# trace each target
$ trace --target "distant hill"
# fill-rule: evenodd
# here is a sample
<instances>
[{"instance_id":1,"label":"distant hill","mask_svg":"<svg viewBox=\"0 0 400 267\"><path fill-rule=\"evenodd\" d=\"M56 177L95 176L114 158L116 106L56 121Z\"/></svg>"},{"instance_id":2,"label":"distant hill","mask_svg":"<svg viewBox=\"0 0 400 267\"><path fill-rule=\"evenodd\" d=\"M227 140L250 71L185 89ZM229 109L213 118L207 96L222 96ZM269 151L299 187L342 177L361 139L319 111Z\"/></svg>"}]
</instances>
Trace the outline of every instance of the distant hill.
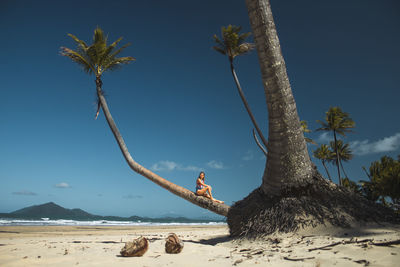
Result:
<instances>
[{"instance_id":1,"label":"distant hill","mask_svg":"<svg viewBox=\"0 0 400 267\"><path fill-rule=\"evenodd\" d=\"M53 202L49 202L44 204L32 206L20 209L10 213L0 213L0 218L19 219L34 219L48 218L52 220L62 219L83 221L88 220L127 221L155 222L163 222L167 223L174 222L188 223L201 222L209 222L209 219L192 219L181 217L176 218L172 217L152 218L136 216L125 217L113 216L106 216L94 215L87 212L81 209L76 208L74 209L67 209L58 205ZM211 220L214 221L220 221L218 220Z\"/></svg>"},{"instance_id":2,"label":"distant hill","mask_svg":"<svg viewBox=\"0 0 400 267\"><path fill-rule=\"evenodd\" d=\"M92 219L93 215L84 211L80 209L67 209L60 206L52 202L51 202L40 205L36 205L24 208L10 213L10 215L22 216L31 218L36 217L43 218L41 217L52 218L62 218L66 219L77 218L82 218Z\"/></svg>"}]
</instances>

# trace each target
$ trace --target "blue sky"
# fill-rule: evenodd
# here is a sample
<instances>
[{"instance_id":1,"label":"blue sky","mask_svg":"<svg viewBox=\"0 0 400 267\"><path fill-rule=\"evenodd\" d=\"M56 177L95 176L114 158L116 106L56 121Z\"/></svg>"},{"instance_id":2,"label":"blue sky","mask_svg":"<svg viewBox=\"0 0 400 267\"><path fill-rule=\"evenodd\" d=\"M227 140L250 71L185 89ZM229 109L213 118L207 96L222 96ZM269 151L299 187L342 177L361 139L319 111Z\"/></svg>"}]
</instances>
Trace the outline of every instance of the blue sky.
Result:
<instances>
[{"instance_id":1,"label":"blue sky","mask_svg":"<svg viewBox=\"0 0 400 267\"><path fill-rule=\"evenodd\" d=\"M237 93L226 58L212 50L212 35L220 32L220 27L230 24L241 25L244 31L251 31L244 1L172 1L114 1L103 4L95 1L0 1L0 29L3 37L0 43L0 87L2 99L0 125L0 212L8 212L31 205L53 201L67 208L79 207L93 214L126 216L135 215L149 216L182 215L189 217L209 217L213 214L175 196L130 170L125 162L102 114L95 120L95 90L94 77L83 73L78 66L58 54L60 46L75 47L67 32L89 42L96 26L100 26L112 41L121 36L132 44L122 55L135 57L137 61L120 69L103 75L103 85L111 112L135 160L175 183L193 190L199 170L206 171L206 182L212 185L216 196L230 204L246 196L261 183L265 159L255 144L251 135L252 125ZM400 4L394 0L372 1L361 0L343 1L271 1L280 40L300 118L307 121L312 131L319 127L315 120L322 119L330 106L339 106L356 121L355 131L344 139L352 144L355 158L344 166L350 178L356 181L367 178L361 168L384 155L395 157L400 154L399 99L400 72L398 65L400 58ZM235 64L240 81L255 116L267 136L267 111L256 51L248 55L237 58ZM332 136L314 132L307 136L321 142L328 142ZM313 159L321 172L325 174L320 162ZM336 178L334 168L330 167L331 175Z\"/></svg>"}]
</instances>

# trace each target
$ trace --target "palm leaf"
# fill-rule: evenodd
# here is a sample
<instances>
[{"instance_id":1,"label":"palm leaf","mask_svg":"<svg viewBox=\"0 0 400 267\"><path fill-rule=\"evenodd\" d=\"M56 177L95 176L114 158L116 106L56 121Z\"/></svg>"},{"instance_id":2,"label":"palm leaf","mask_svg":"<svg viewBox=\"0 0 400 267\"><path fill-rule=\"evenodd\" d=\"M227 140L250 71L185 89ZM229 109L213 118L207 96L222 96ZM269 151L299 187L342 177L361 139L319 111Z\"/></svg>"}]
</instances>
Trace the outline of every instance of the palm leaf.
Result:
<instances>
[{"instance_id":1,"label":"palm leaf","mask_svg":"<svg viewBox=\"0 0 400 267\"><path fill-rule=\"evenodd\" d=\"M81 54L71 49L65 47L61 47L61 52L59 53L63 56L66 56L70 58L72 61L77 63L82 66L85 72L90 73L95 72L94 68L93 67L87 59Z\"/></svg>"}]
</instances>

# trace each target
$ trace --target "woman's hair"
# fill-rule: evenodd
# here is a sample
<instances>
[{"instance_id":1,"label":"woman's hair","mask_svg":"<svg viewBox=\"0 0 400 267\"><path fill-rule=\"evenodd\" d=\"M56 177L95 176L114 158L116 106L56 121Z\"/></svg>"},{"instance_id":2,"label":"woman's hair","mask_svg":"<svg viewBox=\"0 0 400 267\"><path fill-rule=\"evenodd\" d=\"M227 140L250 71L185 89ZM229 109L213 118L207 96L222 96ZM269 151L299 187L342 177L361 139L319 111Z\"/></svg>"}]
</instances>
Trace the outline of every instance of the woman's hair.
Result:
<instances>
[{"instance_id":1,"label":"woman's hair","mask_svg":"<svg viewBox=\"0 0 400 267\"><path fill-rule=\"evenodd\" d=\"M204 171L201 171L199 174L198 178L200 178L201 174L204 174L205 175ZM204 178L203 177L203 179L204 179Z\"/></svg>"}]
</instances>

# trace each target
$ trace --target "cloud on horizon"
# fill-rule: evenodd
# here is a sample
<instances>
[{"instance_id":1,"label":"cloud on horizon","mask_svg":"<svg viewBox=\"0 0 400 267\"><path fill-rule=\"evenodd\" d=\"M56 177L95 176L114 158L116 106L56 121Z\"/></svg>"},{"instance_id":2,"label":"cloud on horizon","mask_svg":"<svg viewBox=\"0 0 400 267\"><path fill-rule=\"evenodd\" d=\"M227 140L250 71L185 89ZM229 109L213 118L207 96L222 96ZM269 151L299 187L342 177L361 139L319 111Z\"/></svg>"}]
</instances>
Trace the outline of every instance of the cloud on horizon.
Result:
<instances>
[{"instance_id":1,"label":"cloud on horizon","mask_svg":"<svg viewBox=\"0 0 400 267\"><path fill-rule=\"evenodd\" d=\"M374 142L370 142L368 139L363 141L354 141L350 143L350 146L353 151L354 154L359 155L364 155L378 153L395 151L399 149L400 147L400 133L396 133L395 135L387 137L384 138Z\"/></svg>"},{"instance_id":2,"label":"cloud on horizon","mask_svg":"<svg viewBox=\"0 0 400 267\"><path fill-rule=\"evenodd\" d=\"M247 161L249 161L253 159L254 158L254 154L252 150L248 150L242 158L242 160Z\"/></svg>"},{"instance_id":3,"label":"cloud on horizon","mask_svg":"<svg viewBox=\"0 0 400 267\"><path fill-rule=\"evenodd\" d=\"M333 140L333 137L330 137L330 133L328 132L324 132L319 135L319 136L316 140L317 143L320 144L324 144L328 143Z\"/></svg>"},{"instance_id":4,"label":"cloud on horizon","mask_svg":"<svg viewBox=\"0 0 400 267\"><path fill-rule=\"evenodd\" d=\"M129 195L122 196L122 198L127 199L140 199L144 197L140 195L127 194Z\"/></svg>"},{"instance_id":5,"label":"cloud on horizon","mask_svg":"<svg viewBox=\"0 0 400 267\"><path fill-rule=\"evenodd\" d=\"M211 160L211 161L207 163L207 166L214 169L224 169L225 167L223 163L219 161L213 160Z\"/></svg>"},{"instance_id":6,"label":"cloud on horizon","mask_svg":"<svg viewBox=\"0 0 400 267\"><path fill-rule=\"evenodd\" d=\"M12 194L17 195L32 196L36 196L37 194L33 192L29 191L23 190L24 191L12 192Z\"/></svg>"},{"instance_id":7,"label":"cloud on horizon","mask_svg":"<svg viewBox=\"0 0 400 267\"><path fill-rule=\"evenodd\" d=\"M56 188L70 188L71 187L68 183L62 182L60 183L55 185Z\"/></svg>"},{"instance_id":8,"label":"cloud on horizon","mask_svg":"<svg viewBox=\"0 0 400 267\"><path fill-rule=\"evenodd\" d=\"M198 167L190 165L189 166L185 166L181 164L171 161L166 160L164 161L160 161L152 165L150 169L154 171L171 171L175 170L182 171L201 171L202 169Z\"/></svg>"}]
</instances>

